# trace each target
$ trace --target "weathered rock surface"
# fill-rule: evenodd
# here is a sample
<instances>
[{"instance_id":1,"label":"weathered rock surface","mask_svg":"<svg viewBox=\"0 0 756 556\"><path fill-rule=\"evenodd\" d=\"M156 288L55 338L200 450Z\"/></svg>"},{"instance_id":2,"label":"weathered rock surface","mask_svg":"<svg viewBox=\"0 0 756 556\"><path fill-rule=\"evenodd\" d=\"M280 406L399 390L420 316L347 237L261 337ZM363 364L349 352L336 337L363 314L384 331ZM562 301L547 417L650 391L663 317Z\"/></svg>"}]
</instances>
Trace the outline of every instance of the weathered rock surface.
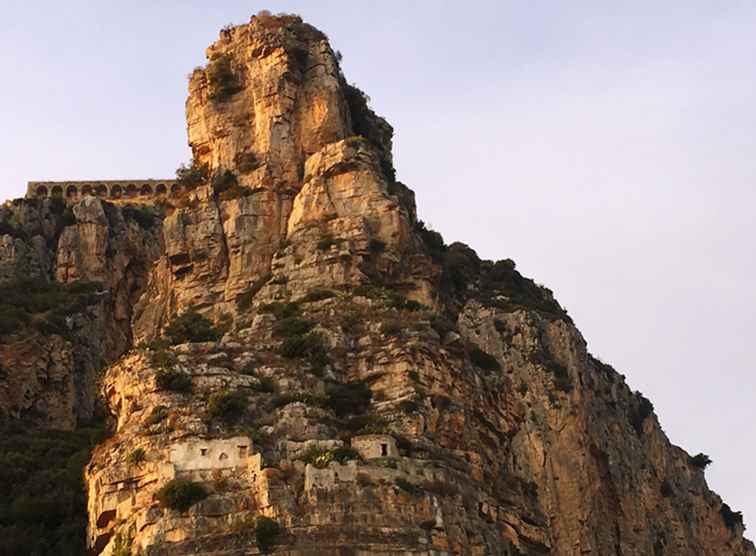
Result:
<instances>
[{"instance_id":1,"label":"weathered rock surface","mask_svg":"<svg viewBox=\"0 0 756 556\"><path fill-rule=\"evenodd\" d=\"M631 390L615 370L591 356L579 331L548 290L519 275L512 261L482 261L462 243L448 246L417 219L413 193L393 178L390 126L368 109L363 95L347 84L325 36L295 17L259 15L247 24L226 30L208 50L208 66L193 71L186 108L189 138L196 163L208 166L211 177L168 206L161 226L147 230L126 218L123 209L86 198L65 218L53 201L5 205L0 222L9 223L0 238L0 280L9 282L27 274L62 281L101 281L109 294L86 311L103 331L87 333L90 343L28 337L2 344L5 377L0 375L0 403L22 412L34 406L64 426L72 426L82 390L70 372L77 349L108 359L129 350L105 370L100 391L115 421L113 436L97 448L87 468L89 543L95 554L141 553L155 555L323 554L618 555L627 556L756 555L753 545L743 537L743 519L707 487L701 462L668 442L647 399ZM164 487L192 484L196 497L185 507L171 503ZM258 527L262 515L277 523L281 532L265 537ZM217 176L234 173L235 186L218 188ZM181 329L177 315L191 317Z\"/></svg>"},{"instance_id":2,"label":"weathered rock surface","mask_svg":"<svg viewBox=\"0 0 756 556\"><path fill-rule=\"evenodd\" d=\"M120 208L91 197L87 197L69 208L59 199L19 199L0 206L0 285L35 280L65 284L84 282L100 283L101 292L96 301L65 316L69 339L57 334L32 332L22 328L0 339L1 362L5 378L0 384L0 414L26 418L53 428L72 429L77 423L89 420L94 412L98 374L105 363L123 353L131 344L131 315L133 306L144 287L148 270L161 250L158 220L148 230L135 221L125 218Z\"/></svg>"}]
</instances>

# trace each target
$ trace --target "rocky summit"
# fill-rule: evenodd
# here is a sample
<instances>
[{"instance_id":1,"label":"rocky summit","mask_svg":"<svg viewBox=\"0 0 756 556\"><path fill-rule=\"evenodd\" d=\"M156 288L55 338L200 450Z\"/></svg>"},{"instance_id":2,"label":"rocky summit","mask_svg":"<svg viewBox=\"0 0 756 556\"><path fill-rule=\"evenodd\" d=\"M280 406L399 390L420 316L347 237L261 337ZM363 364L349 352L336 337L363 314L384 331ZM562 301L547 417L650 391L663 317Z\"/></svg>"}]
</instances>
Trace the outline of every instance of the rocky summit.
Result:
<instances>
[{"instance_id":1,"label":"rocky summit","mask_svg":"<svg viewBox=\"0 0 756 556\"><path fill-rule=\"evenodd\" d=\"M31 184L28 196L0 207L0 408L4 430L0 474L0 554L195 555L502 555L689 556L756 555L753 544L744 538L743 518L707 487L703 471L710 460L672 445L659 425L650 401L629 387L624 376L590 354L579 331L549 290L520 274L512 260L482 261L468 245L447 242L417 218L413 192L396 179L392 161L392 126L370 109L366 95L347 81L325 34L295 16L259 13L246 24L225 28L207 51L207 64L191 73L185 111L193 161L180 168L169 192L145 183L104 186L77 184L68 197L65 186Z\"/></svg>"}]
</instances>

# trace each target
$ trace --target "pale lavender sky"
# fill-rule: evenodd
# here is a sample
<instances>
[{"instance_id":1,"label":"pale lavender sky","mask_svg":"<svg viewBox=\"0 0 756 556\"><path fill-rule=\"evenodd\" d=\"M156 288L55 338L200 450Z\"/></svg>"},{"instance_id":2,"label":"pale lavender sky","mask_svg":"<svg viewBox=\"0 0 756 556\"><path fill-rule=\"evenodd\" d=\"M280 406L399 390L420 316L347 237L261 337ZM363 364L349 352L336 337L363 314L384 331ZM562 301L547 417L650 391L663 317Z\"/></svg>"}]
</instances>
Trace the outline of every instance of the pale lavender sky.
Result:
<instances>
[{"instance_id":1,"label":"pale lavender sky","mask_svg":"<svg viewBox=\"0 0 756 556\"><path fill-rule=\"evenodd\" d=\"M706 472L710 484L756 528L756 489L754 427L756 416L756 289L756 217L756 4L751 0L582 1L558 2L537 0L445 2L304 1L257 3L237 1L4 1L0 25L1 108L0 199L23 195L26 180L167 177L188 157L183 111L187 72L204 61L204 50L225 23L241 23L260 8L299 13L330 36L334 48L343 51L346 74L372 97L372 106L394 125L397 176L416 191L420 215L448 239L467 242L486 258L513 258L521 271L552 288L582 330L592 352L611 363L652 400L669 439L693 453L706 452L715 462Z\"/></svg>"}]
</instances>

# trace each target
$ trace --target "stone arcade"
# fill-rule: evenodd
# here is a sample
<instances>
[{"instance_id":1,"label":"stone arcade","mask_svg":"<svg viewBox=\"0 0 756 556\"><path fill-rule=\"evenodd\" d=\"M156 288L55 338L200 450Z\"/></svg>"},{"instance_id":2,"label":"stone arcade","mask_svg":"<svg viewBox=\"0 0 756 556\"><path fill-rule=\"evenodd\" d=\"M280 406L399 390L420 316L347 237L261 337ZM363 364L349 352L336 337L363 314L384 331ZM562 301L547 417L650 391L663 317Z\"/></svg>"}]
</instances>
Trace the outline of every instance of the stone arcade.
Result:
<instances>
[{"instance_id":1,"label":"stone arcade","mask_svg":"<svg viewBox=\"0 0 756 556\"><path fill-rule=\"evenodd\" d=\"M32 181L27 184L26 198L42 198L53 197L64 198L73 202L90 195L109 200L119 200L123 199L136 200L142 200L177 194L181 192L181 186L173 179L150 179L146 180L104 180L82 181Z\"/></svg>"}]
</instances>

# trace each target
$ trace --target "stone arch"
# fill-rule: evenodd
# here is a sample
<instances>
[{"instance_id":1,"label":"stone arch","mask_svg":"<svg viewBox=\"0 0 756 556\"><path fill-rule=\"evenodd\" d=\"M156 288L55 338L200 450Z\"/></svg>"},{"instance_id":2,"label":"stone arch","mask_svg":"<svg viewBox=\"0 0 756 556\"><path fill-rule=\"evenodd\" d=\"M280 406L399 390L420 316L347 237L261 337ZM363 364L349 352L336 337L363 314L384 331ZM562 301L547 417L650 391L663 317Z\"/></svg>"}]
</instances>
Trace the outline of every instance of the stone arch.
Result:
<instances>
[{"instance_id":1,"label":"stone arch","mask_svg":"<svg viewBox=\"0 0 756 556\"><path fill-rule=\"evenodd\" d=\"M143 185L140 192L142 196L150 196L152 193L152 189L150 185L148 184L144 184L146 185Z\"/></svg>"},{"instance_id":2,"label":"stone arch","mask_svg":"<svg viewBox=\"0 0 756 556\"><path fill-rule=\"evenodd\" d=\"M180 185L176 184L173 184L171 187L171 194L173 195L177 195L179 192L180 194L181 189Z\"/></svg>"},{"instance_id":3,"label":"stone arch","mask_svg":"<svg viewBox=\"0 0 756 556\"><path fill-rule=\"evenodd\" d=\"M159 195L165 195L166 193L166 186L163 184L158 184L156 188L156 193Z\"/></svg>"},{"instance_id":4,"label":"stone arch","mask_svg":"<svg viewBox=\"0 0 756 556\"><path fill-rule=\"evenodd\" d=\"M91 185L87 184L82 187L81 194L84 195L91 195L93 194L93 190Z\"/></svg>"},{"instance_id":5,"label":"stone arch","mask_svg":"<svg viewBox=\"0 0 756 556\"><path fill-rule=\"evenodd\" d=\"M130 198L136 197L139 193L137 186L135 184L131 184L127 186L126 191L126 196Z\"/></svg>"},{"instance_id":6,"label":"stone arch","mask_svg":"<svg viewBox=\"0 0 756 556\"><path fill-rule=\"evenodd\" d=\"M72 185L69 185L66 189L66 197L69 198L73 198L78 196L79 192L76 186Z\"/></svg>"},{"instance_id":7,"label":"stone arch","mask_svg":"<svg viewBox=\"0 0 756 556\"><path fill-rule=\"evenodd\" d=\"M117 184L112 186L110 190L110 194L111 198L117 199L121 197L123 193L123 188L119 185Z\"/></svg>"},{"instance_id":8,"label":"stone arch","mask_svg":"<svg viewBox=\"0 0 756 556\"><path fill-rule=\"evenodd\" d=\"M105 197L108 195L108 191L106 186L102 184L100 184L96 186L95 190L95 194L99 197Z\"/></svg>"},{"instance_id":9,"label":"stone arch","mask_svg":"<svg viewBox=\"0 0 756 556\"><path fill-rule=\"evenodd\" d=\"M54 197L62 197L63 195L63 190L61 186L54 186L51 191L51 195Z\"/></svg>"},{"instance_id":10,"label":"stone arch","mask_svg":"<svg viewBox=\"0 0 756 556\"><path fill-rule=\"evenodd\" d=\"M36 195L39 197L45 197L48 195L48 191L47 187L41 185L36 188Z\"/></svg>"}]
</instances>

